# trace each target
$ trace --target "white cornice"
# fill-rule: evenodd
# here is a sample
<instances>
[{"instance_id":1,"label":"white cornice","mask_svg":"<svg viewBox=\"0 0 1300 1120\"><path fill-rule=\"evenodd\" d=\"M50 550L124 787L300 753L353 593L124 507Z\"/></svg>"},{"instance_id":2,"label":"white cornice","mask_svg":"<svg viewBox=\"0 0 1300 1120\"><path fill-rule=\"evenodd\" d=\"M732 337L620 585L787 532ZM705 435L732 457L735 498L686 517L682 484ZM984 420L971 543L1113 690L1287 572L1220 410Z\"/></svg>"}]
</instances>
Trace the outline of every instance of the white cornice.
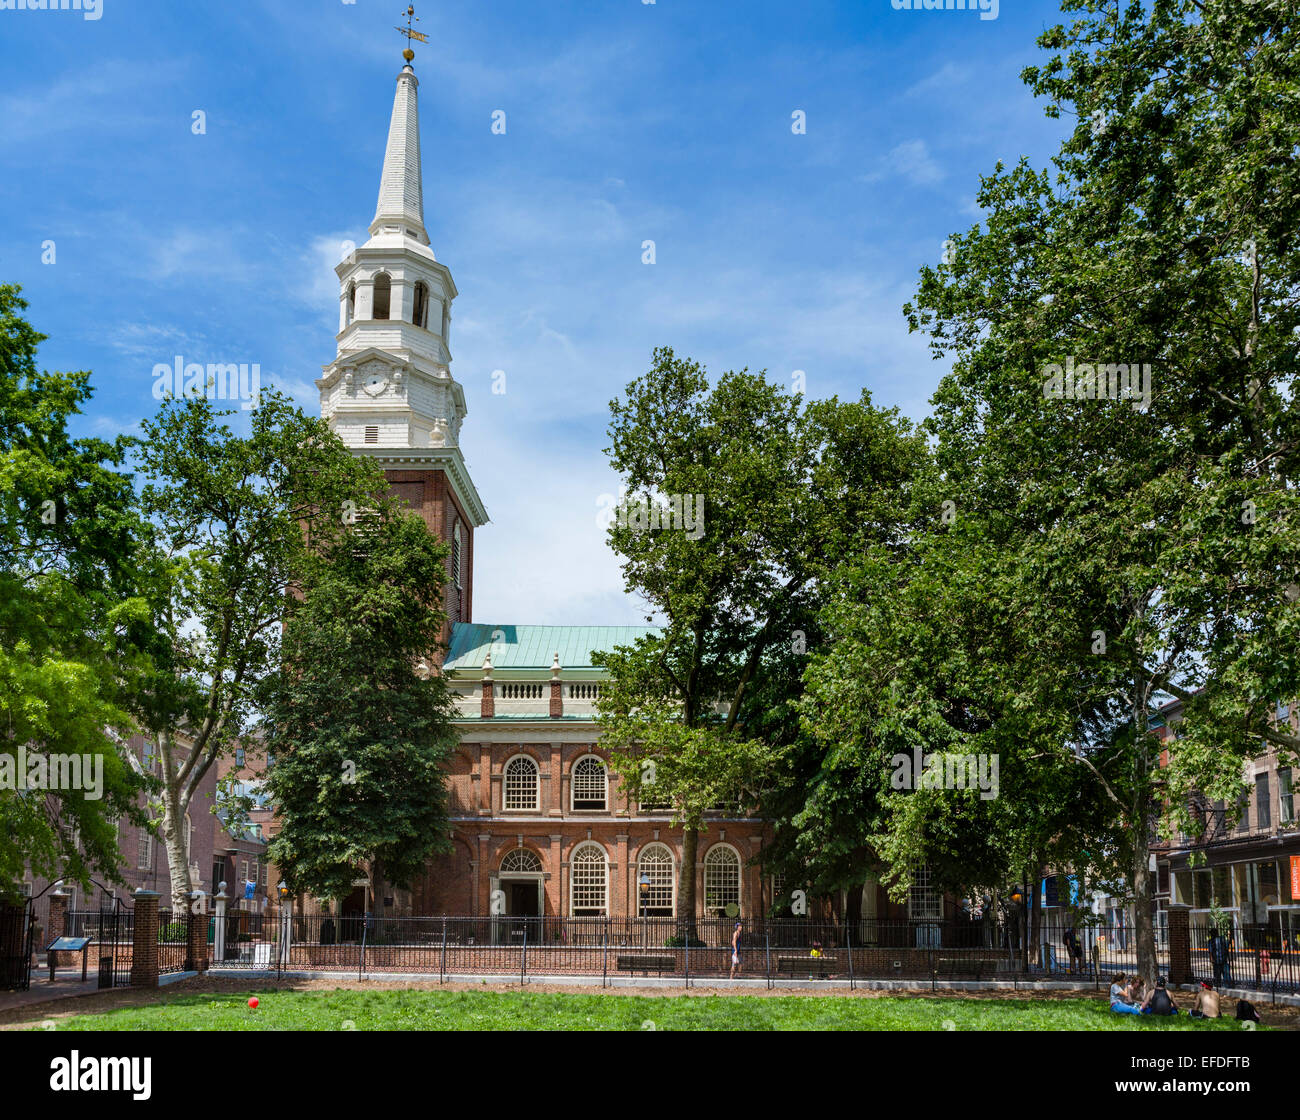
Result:
<instances>
[{"instance_id":1,"label":"white cornice","mask_svg":"<svg viewBox=\"0 0 1300 1120\"><path fill-rule=\"evenodd\" d=\"M490 520L485 507L469 475L459 448L387 448L369 445L349 447L352 454L373 458L382 468L397 470L403 469L420 470L441 468L445 472L456 496L476 529Z\"/></svg>"}]
</instances>

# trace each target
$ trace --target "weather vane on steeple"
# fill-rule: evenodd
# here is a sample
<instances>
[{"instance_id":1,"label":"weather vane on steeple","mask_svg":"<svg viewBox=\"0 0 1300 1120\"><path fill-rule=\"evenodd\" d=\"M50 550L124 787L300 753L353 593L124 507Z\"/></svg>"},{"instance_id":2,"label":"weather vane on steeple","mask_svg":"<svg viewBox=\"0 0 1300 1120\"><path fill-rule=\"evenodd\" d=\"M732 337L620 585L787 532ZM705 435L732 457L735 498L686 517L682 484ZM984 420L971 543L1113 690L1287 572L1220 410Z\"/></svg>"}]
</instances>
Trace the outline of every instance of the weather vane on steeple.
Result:
<instances>
[{"instance_id":1,"label":"weather vane on steeple","mask_svg":"<svg viewBox=\"0 0 1300 1120\"><path fill-rule=\"evenodd\" d=\"M414 53L410 46L411 40L427 43L427 36L412 28L412 21L419 22L419 17L415 15L415 8L410 4L405 14L408 20L408 25L405 29L399 26L395 28L401 34L408 39L408 46L403 50L402 55L408 65L413 61Z\"/></svg>"}]
</instances>

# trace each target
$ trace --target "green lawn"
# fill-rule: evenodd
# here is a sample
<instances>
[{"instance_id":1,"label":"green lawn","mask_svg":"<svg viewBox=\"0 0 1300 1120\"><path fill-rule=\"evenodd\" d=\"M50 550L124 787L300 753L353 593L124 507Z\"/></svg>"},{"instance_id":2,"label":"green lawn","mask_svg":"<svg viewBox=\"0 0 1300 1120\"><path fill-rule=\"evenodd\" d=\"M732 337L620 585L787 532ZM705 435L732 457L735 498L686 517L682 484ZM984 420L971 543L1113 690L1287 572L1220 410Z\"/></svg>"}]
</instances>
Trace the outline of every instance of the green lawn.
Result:
<instances>
[{"instance_id":1,"label":"green lawn","mask_svg":"<svg viewBox=\"0 0 1300 1120\"><path fill-rule=\"evenodd\" d=\"M332 991L251 990L240 994L188 994L150 1005L59 1020L58 1030L550 1030L1011 1030L1240 1030L1236 1021L1194 1022L1185 1015L1163 1020L1112 1014L1100 1000L1075 999L1034 1001L889 998L710 996L651 997L482 991L390 990L363 991L339 989ZM261 1001L256 1011L246 1005L253 994Z\"/></svg>"}]
</instances>

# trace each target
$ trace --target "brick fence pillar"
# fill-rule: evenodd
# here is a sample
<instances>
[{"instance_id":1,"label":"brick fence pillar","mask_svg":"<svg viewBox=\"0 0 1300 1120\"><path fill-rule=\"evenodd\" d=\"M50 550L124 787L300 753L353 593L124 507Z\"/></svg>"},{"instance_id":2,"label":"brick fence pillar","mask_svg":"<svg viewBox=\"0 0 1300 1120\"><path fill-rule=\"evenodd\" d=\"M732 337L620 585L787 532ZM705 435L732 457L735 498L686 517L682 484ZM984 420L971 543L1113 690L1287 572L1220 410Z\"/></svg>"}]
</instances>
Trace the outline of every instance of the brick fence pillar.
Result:
<instances>
[{"instance_id":1,"label":"brick fence pillar","mask_svg":"<svg viewBox=\"0 0 1300 1120\"><path fill-rule=\"evenodd\" d=\"M561 667L559 662L558 651L556 651L551 668L551 673L549 703L549 718L561 718L564 713L562 692Z\"/></svg>"},{"instance_id":2,"label":"brick fence pillar","mask_svg":"<svg viewBox=\"0 0 1300 1120\"><path fill-rule=\"evenodd\" d=\"M208 964L207 935L209 924L209 907L206 894L201 889L190 894L190 905L187 917L187 948L186 971L207 972Z\"/></svg>"},{"instance_id":3,"label":"brick fence pillar","mask_svg":"<svg viewBox=\"0 0 1300 1120\"><path fill-rule=\"evenodd\" d=\"M160 893L140 888L134 892L133 948L130 981L132 987L154 988L158 987L159 963L159 917Z\"/></svg>"},{"instance_id":4,"label":"brick fence pillar","mask_svg":"<svg viewBox=\"0 0 1300 1120\"><path fill-rule=\"evenodd\" d=\"M1174 985L1192 983L1194 979L1191 966L1189 909L1182 905L1170 905L1168 909L1168 931L1170 954L1170 966L1169 983Z\"/></svg>"},{"instance_id":5,"label":"brick fence pillar","mask_svg":"<svg viewBox=\"0 0 1300 1120\"><path fill-rule=\"evenodd\" d=\"M44 936L46 944L51 944L56 938L67 935L67 914L69 895L61 888L57 888L50 894L49 907L49 924ZM61 961L58 953L48 952L47 961L52 974ZM37 947L44 949L44 945Z\"/></svg>"},{"instance_id":6,"label":"brick fence pillar","mask_svg":"<svg viewBox=\"0 0 1300 1120\"><path fill-rule=\"evenodd\" d=\"M493 669L489 653L485 658L482 668L481 698L480 707L480 717L484 719L494 718L495 710L494 700Z\"/></svg>"}]
</instances>

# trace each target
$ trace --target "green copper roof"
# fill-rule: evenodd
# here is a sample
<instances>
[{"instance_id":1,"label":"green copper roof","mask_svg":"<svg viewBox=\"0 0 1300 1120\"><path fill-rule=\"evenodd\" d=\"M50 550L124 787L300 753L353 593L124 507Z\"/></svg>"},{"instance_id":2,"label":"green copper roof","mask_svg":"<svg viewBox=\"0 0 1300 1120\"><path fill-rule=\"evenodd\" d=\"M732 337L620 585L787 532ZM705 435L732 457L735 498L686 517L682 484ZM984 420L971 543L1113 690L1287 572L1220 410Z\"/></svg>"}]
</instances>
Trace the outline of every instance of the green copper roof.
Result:
<instances>
[{"instance_id":1,"label":"green copper roof","mask_svg":"<svg viewBox=\"0 0 1300 1120\"><path fill-rule=\"evenodd\" d=\"M619 645L632 645L639 637L660 632L656 627L619 626L530 626L457 623L452 626L448 655L444 665L447 670L479 670L490 650L493 669L549 669L557 652L563 669L592 669L591 653L598 650L610 650Z\"/></svg>"}]
</instances>

